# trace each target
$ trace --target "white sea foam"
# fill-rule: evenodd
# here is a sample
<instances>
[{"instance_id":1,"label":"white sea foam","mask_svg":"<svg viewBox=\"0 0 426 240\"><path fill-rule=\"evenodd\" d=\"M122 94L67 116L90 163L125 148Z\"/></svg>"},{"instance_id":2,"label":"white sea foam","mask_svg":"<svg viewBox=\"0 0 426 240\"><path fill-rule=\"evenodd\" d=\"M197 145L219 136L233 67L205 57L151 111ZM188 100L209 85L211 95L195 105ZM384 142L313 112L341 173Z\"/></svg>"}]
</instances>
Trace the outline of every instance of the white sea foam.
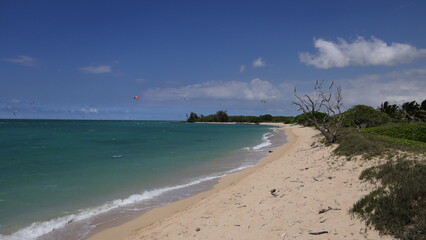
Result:
<instances>
[{"instance_id":1,"label":"white sea foam","mask_svg":"<svg viewBox=\"0 0 426 240\"><path fill-rule=\"evenodd\" d=\"M257 145L252 148L254 150L260 150L260 149L271 145L272 144L269 138L273 135L270 133L265 133L262 138L263 142Z\"/></svg>"},{"instance_id":2,"label":"white sea foam","mask_svg":"<svg viewBox=\"0 0 426 240\"><path fill-rule=\"evenodd\" d=\"M164 193L171 191L193 186L204 182L217 179L225 176L231 173L239 171L247 167L247 166L230 170L223 174L212 175L203 178L195 179L187 183L179 185L165 187L144 192L140 194L135 194L123 199L118 199L107 203L99 207L81 210L78 213L56 218L45 222L36 222L10 235L0 235L0 240L34 240L39 237L55 230L63 228L69 223L88 219L95 216L118 208L154 198Z\"/></svg>"}]
</instances>

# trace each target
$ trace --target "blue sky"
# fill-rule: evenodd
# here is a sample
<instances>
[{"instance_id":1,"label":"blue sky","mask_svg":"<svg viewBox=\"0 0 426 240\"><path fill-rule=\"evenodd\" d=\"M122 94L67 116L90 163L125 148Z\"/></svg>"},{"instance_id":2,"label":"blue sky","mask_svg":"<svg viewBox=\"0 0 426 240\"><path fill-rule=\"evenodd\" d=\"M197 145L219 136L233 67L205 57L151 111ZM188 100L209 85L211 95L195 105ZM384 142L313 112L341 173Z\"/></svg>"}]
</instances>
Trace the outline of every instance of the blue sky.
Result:
<instances>
[{"instance_id":1,"label":"blue sky","mask_svg":"<svg viewBox=\"0 0 426 240\"><path fill-rule=\"evenodd\" d=\"M165 1L43 1L5 0L0 2L0 118L118 119L183 120L189 112L208 114L227 109L229 115L297 115L297 108L291 105L294 86L300 92L310 92L316 80L334 81L343 87L344 104L347 108L355 104L378 105L385 100L395 103L414 100L423 101L426 97L426 1L421 1ZM133 100L133 96L139 96L140 100Z\"/></svg>"}]
</instances>

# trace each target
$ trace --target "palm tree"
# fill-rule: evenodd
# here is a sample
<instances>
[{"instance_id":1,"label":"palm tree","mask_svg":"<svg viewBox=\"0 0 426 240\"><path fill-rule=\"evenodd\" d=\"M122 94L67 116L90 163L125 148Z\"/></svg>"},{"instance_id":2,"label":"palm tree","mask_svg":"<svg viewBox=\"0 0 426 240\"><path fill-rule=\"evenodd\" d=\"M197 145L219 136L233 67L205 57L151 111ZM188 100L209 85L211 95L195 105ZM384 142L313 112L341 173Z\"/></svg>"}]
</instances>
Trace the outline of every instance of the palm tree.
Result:
<instances>
[{"instance_id":1,"label":"palm tree","mask_svg":"<svg viewBox=\"0 0 426 240\"><path fill-rule=\"evenodd\" d=\"M420 105L415 101L411 101L413 102L407 102L403 103L401 107L403 116L403 118L411 122L416 121L425 121L426 119L426 111L421 109Z\"/></svg>"},{"instance_id":2,"label":"palm tree","mask_svg":"<svg viewBox=\"0 0 426 240\"><path fill-rule=\"evenodd\" d=\"M426 98L420 105L420 109L424 111L426 111Z\"/></svg>"},{"instance_id":3,"label":"palm tree","mask_svg":"<svg viewBox=\"0 0 426 240\"><path fill-rule=\"evenodd\" d=\"M395 104L389 104L388 100L387 102L386 100L384 103L383 102L379 108L380 111L385 113L389 115L389 116L393 118L397 118L398 117L399 107Z\"/></svg>"}]
</instances>

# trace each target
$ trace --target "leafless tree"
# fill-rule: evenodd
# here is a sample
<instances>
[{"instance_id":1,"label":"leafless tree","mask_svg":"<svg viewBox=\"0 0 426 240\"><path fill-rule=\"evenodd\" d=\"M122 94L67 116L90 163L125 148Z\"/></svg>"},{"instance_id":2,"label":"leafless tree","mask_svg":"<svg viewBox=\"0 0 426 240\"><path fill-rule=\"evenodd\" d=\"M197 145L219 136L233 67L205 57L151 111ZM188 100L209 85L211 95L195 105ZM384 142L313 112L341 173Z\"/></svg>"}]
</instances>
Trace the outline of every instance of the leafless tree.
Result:
<instances>
[{"instance_id":1,"label":"leafless tree","mask_svg":"<svg viewBox=\"0 0 426 240\"><path fill-rule=\"evenodd\" d=\"M334 87L334 80L330 85L327 90L324 91L322 87L324 81L316 81L313 92L310 95L306 94L302 96L297 95L296 88L294 88L294 94L297 100L292 103L297 106L299 111L302 111L308 119L323 135L326 139L328 143L333 143L337 140L337 135L341 127L343 121L344 115L342 112L343 108L342 95L342 90L340 86ZM322 112L326 114L317 114Z\"/></svg>"}]
</instances>

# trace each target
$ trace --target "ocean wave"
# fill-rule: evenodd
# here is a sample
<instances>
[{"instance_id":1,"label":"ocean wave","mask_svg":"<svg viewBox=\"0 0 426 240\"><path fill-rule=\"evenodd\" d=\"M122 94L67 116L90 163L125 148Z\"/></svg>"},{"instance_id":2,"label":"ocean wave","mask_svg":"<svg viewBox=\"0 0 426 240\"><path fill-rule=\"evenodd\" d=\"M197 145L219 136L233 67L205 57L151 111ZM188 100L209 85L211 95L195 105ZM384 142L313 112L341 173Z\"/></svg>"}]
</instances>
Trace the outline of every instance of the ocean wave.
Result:
<instances>
[{"instance_id":1,"label":"ocean wave","mask_svg":"<svg viewBox=\"0 0 426 240\"><path fill-rule=\"evenodd\" d=\"M259 144L251 148L254 150L259 150L263 148L271 145L272 143L270 139L270 137L273 135L270 133L265 133L262 138L262 143Z\"/></svg>"},{"instance_id":2,"label":"ocean wave","mask_svg":"<svg viewBox=\"0 0 426 240\"><path fill-rule=\"evenodd\" d=\"M248 167L249 166L242 166L225 172L225 173L207 176L202 178L194 179L186 183L178 185L149 190L139 194L134 194L124 199L117 199L98 207L82 210L77 213L61 217L55 218L51 220L43 222L36 222L10 235L0 235L0 240L20 240L24 239L29 240L34 240L41 236L42 236L56 230L63 228L69 224L74 222L86 220L90 218L110 211L118 208L137 203L157 197L164 193L189 187L226 176L232 173L240 171Z\"/></svg>"}]
</instances>

